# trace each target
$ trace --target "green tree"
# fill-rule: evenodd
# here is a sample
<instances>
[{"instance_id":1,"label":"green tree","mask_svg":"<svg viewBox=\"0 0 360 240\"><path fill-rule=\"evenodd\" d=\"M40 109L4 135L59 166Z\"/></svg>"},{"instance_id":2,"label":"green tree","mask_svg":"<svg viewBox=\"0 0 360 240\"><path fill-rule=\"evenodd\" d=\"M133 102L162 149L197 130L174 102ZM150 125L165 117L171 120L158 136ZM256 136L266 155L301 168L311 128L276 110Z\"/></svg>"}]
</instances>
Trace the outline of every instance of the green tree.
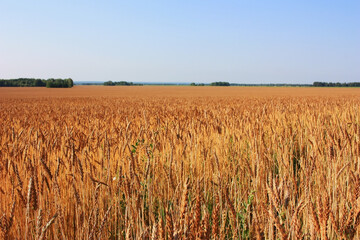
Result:
<instances>
[{"instance_id":1,"label":"green tree","mask_svg":"<svg viewBox=\"0 0 360 240\"><path fill-rule=\"evenodd\" d=\"M68 88L69 88L73 87L74 83L73 85L73 80L71 78L67 78L69 79L66 79Z\"/></svg>"}]
</instances>

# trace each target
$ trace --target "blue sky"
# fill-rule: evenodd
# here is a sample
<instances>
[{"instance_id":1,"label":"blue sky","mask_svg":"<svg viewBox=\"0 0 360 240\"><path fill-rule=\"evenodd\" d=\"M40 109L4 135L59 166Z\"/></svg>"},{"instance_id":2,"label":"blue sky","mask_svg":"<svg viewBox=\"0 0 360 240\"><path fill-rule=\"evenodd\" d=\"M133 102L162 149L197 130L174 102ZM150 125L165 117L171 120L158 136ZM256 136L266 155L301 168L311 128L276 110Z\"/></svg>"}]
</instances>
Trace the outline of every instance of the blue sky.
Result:
<instances>
[{"instance_id":1,"label":"blue sky","mask_svg":"<svg viewBox=\"0 0 360 240\"><path fill-rule=\"evenodd\" d=\"M0 78L34 77L39 78L61 78L70 77L77 81L109 81L158 82L202 82L225 81L236 83L311 83L315 81L348 82L360 81L360 1L255 1L173 0L161 1L156 0L100 1L39 0L33 1L18 0L0 1Z\"/></svg>"}]
</instances>

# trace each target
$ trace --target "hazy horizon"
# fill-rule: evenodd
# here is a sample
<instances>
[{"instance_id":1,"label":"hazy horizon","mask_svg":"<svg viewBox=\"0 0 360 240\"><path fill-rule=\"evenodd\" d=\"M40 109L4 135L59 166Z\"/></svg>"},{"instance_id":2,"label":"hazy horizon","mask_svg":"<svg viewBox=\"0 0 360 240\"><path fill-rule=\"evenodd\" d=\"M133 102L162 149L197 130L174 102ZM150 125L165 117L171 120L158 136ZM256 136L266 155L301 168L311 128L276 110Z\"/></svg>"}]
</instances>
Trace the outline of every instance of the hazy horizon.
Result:
<instances>
[{"instance_id":1,"label":"hazy horizon","mask_svg":"<svg viewBox=\"0 0 360 240\"><path fill-rule=\"evenodd\" d=\"M75 82L110 81L185 83L208 83L218 81L251 84L284 83L295 84L310 84L315 81L332 82L360 82L360 1L303 1L299 2L277 1L265 2L255 1L132 1L126 2L108 1L104 2L86 1L19 1L0 1L0 35L0 79L25 77L38 78L72 78Z\"/></svg>"}]
</instances>

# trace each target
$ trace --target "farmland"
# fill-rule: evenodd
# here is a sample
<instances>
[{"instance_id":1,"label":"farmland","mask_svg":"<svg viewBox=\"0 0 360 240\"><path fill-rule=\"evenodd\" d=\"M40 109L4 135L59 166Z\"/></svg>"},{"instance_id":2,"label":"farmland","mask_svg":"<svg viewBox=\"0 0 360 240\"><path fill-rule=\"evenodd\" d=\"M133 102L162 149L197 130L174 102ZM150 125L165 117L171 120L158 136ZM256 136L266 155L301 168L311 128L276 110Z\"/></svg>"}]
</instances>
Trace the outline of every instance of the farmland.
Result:
<instances>
[{"instance_id":1,"label":"farmland","mask_svg":"<svg viewBox=\"0 0 360 240\"><path fill-rule=\"evenodd\" d=\"M128 87L76 86L70 89L23 88L0 88L0 237L9 239L360 239L360 203L360 90L355 88L190 87L138 86Z\"/></svg>"}]
</instances>

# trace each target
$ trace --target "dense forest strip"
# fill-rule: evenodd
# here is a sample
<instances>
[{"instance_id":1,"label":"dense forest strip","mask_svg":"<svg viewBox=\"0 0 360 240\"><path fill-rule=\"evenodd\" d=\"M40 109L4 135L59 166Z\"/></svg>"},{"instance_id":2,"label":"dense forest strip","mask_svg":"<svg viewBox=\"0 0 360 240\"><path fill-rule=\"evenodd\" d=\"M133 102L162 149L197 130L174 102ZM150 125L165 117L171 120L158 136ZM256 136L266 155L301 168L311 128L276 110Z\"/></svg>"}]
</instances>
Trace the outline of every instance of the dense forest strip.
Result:
<instances>
[{"instance_id":1,"label":"dense forest strip","mask_svg":"<svg viewBox=\"0 0 360 240\"><path fill-rule=\"evenodd\" d=\"M337 82L338 83L326 82L314 82L313 85L315 87L360 87L360 82L341 83Z\"/></svg>"},{"instance_id":2,"label":"dense forest strip","mask_svg":"<svg viewBox=\"0 0 360 240\"><path fill-rule=\"evenodd\" d=\"M69 88L73 87L74 84L72 79L71 78L63 79L53 79L53 78L45 80L46 79L25 78L20 78L16 79L0 79L0 87L37 87L58 88Z\"/></svg>"}]
</instances>

